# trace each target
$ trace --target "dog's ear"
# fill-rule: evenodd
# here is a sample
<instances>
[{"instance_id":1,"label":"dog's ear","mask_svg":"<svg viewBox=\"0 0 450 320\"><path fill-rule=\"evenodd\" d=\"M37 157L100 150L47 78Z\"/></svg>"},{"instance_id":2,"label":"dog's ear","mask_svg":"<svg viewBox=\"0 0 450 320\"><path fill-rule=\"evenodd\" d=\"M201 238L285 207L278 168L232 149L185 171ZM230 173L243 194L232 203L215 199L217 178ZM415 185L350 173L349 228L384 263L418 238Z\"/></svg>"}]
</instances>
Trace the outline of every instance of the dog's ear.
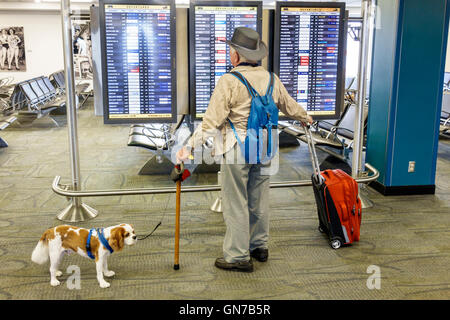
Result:
<instances>
[{"instance_id":1,"label":"dog's ear","mask_svg":"<svg viewBox=\"0 0 450 320\"><path fill-rule=\"evenodd\" d=\"M124 245L124 239L125 229L122 227L118 227L111 230L111 235L109 240L110 244L114 251L119 251L123 249Z\"/></svg>"}]
</instances>

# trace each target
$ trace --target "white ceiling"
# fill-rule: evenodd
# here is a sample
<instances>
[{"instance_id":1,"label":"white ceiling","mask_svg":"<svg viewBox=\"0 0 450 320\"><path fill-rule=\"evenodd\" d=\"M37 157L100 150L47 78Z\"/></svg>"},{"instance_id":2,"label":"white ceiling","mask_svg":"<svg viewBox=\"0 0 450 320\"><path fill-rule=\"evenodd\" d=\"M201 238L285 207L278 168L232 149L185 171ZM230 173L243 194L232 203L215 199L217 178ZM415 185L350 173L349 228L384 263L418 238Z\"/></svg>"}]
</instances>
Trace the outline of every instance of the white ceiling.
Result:
<instances>
[{"instance_id":1,"label":"white ceiling","mask_svg":"<svg viewBox=\"0 0 450 320\"><path fill-rule=\"evenodd\" d=\"M314 1L323 2L344 2L348 5L346 6L356 7L360 7L361 3L361 0L342 0L338 1L336 0L316 0ZM2 0L0 3L5 2L10 2L29 3L33 3L38 2L43 3L60 2L60 0ZM98 3L98 0L71 0L71 3ZM274 2L273 0L263 0L264 4ZM180 2L188 2L188 0L184 0ZM222 0L216 0L218 1L224 1Z\"/></svg>"},{"instance_id":2,"label":"white ceiling","mask_svg":"<svg viewBox=\"0 0 450 320\"><path fill-rule=\"evenodd\" d=\"M4 2L11 3L11 2L24 3L60 3L60 0L2 0L1 2L0 0L0 4ZM93 3L97 2L98 4L98 0L92 0L94 1L88 0L71 0L71 3L89 3L93 2Z\"/></svg>"},{"instance_id":3,"label":"white ceiling","mask_svg":"<svg viewBox=\"0 0 450 320\"><path fill-rule=\"evenodd\" d=\"M0 0L0 11L4 10L13 11L20 11L24 10L31 11L59 11L61 0ZM313 1L326 2L345 2L347 7L350 10L350 14L358 13L358 10L361 6L361 0L315 0ZM71 8L74 10L88 10L92 4L98 4L98 0L71 0ZM175 0L178 7L187 7L189 4L189 0ZM267 8L273 8L276 0L263 0L264 6Z\"/></svg>"}]
</instances>

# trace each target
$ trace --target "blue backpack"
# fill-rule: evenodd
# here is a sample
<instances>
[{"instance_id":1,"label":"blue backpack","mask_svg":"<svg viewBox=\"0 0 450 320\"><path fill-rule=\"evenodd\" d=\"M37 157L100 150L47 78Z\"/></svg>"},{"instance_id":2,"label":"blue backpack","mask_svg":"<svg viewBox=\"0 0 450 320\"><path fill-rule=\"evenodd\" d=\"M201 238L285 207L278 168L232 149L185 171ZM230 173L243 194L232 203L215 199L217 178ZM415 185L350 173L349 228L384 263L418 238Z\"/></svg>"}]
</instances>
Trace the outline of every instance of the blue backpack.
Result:
<instances>
[{"instance_id":1,"label":"blue backpack","mask_svg":"<svg viewBox=\"0 0 450 320\"><path fill-rule=\"evenodd\" d=\"M276 153L277 144L272 139L272 130L277 129L278 123L278 118L279 110L275 104L272 95L273 91L274 79L273 73L270 74L270 81L265 95L261 97L258 93L248 82L242 74L238 72L231 72L231 74L240 80L246 87L252 98L250 114L248 119L247 128L247 134L245 140L245 144L242 143L238 136L235 128L232 122L228 119L231 127L241 148L242 152L245 156L246 163L251 164L257 164L266 163L272 159ZM264 142L263 135L265 130L267 133L267 148L264 148Z\"/></svg>"}]
</instances>

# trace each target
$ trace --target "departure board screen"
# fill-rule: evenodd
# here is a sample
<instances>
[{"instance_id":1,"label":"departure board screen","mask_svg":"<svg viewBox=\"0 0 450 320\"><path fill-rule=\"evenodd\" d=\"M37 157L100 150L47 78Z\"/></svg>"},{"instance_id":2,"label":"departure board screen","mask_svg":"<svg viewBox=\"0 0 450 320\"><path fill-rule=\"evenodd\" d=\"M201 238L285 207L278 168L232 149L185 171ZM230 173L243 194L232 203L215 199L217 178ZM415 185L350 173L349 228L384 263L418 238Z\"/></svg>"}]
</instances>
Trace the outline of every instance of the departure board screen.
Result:
<instances>
[{"instance_id":1,"label":"departure board screen","mask_svg":"<svg viewBox=\"0 0 450 320\"><path fill-rule=\"evenodd\" d=\"M343 101L343 84L344 74L343 70L345 34L344 30L345 4L341 3L277 3L277 22L275 62L275 69L290 95L315 118L325 118L330 119L339 117L340 112Z\"/></svg>"},{"instance_id":2,"label":"departure board screen","mask_svg":"<svg viewBox=\"0 0 450 320\"><path fill-rule=\"evenodd\" d=\"M249 27L261 33L261 2L230 2L229 6L223 5L223 2L219 5L209 2L196 2L191 4L191 10L194 14L191 20L190 42L191 80L191 98L192 114L198 118L202 118L208 106L211 95L219 78L233 68L230 61L229 54L229 47L225 41L232 38L235 28L240 27Z\"/></svg>"},{"instance_id":3,"label":"departure board screen","mask_svg":"<svg viewBox=\"0 0 450 320\"><path fill-rule=\"evenodd\" d=\"M174 45L175 29L174 24L173 9L169 2L153 4L150 0L144 4L125 2L120 3L103 3L103 32L103 55L104 117L105 123L135 123L172 121L176 115L176 77L173 65L175 52Z\"/></svg>"}]
</instances>

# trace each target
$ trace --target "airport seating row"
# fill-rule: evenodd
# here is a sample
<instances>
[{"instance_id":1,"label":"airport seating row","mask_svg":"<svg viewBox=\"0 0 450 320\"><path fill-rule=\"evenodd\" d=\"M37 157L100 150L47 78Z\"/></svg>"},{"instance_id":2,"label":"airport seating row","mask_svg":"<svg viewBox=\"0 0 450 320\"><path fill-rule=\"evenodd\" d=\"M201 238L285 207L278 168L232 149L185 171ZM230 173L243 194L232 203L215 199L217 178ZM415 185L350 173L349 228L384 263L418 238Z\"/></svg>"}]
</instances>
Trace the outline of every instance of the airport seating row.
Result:
<instances>
[{"instance_id":1,"label":"airport seating row","mask_svg":"<svg viewBox=\"0 0 450 320\"><path fill-rule=\"evenodd\" d=\"M444 79L443 88L444 92L446 92L450 91L450 74L449 72L445 72L444 75Z\"/></svg>"},{"instance_id":2,"label":"airport seating row","mask_svg":"<svg viewBox=\"0 0 450 320\"><path fill-rule=\"evenodd\" d=\"M4 116L0 121L0 130L3 130L12 123L17 120L22 124L31 122L46 115L50 115L50 117L57 126L60 126L57 119L61 115L65 114L65 108L66 100L65 96L66 88L64 70L53 72L50 76L42 76L34 78L14 84L14 78L8 78L0 79L0 116ZM80 105L79 100L82 99L81 106L93 93L87 90L89 83L77 84L75 88L78 108ZM8 147L7 143L0 137L0 147ZM65 123L65 117L58 119Z\"/></svg>"},{"instance_id":3,"label":"airport seating row","mask_svg":"<svg viewBox=\"0 0 450 320\"><path fill-rule=\"evenodd\" d=\"M79 108L82 107L89 97L93 96L93 92L92 91L88 91L86 90L90 87L88 83L79 83L75 85L75 92L76 96L79 101L81 100L77 107ZM60 71L55 72L49 76L49 77L51 81L54 85L57 88L63 93L65 93L66 88L65 81L65 74L64 70L60 70Z\"/></svg>"},{"instance_id":4,"label":"airport seating row","mask_svg":"<svg viewBox=\"0 0 450 320\"><path fill-rule=\"evenodd\" d=\"M150 150L153 155L143 166L139 171L139 175L167 174L170 173L174 165L171 158L172 154L172 149L183 135L187 138L190 133L190 129L182 130L180 128L185 118L185 115L179 115L177 118L177 122L173 124L164 123L146 124L135 124L131 126L129 133L128 146L134 147L138 147Z\"/></svg>"},{"instance_id":5,"label":"airport seating row","mask_svg":"<svg viewBox=\"0 0 450 320\"><path fill-rule=\"evenodd\" d=\"M12 77L8 77L0 79L0 115L8 116L8 115L12 113L12 111L10 101L10 97L14 88L14 78Z\"/></svg>"},{"instance_id":6,"label":"airport seating row","mask_svg":"<svg viewBox=\"0 0 450 320\"><path fill-rule=\"evenodd\" d=\"M10 116L3 119L0 119L0 131L4 130L14 122L18 119L14 116ZM6 141L0 137L0 148L4 148L8 147L8 145Z\"/></svg>"},{"instance_id":7,"label":"airport seating row","mask_svg":"<svg viewBox=\"0 0 450 320\"><path fill-rule=\"evenodd\" d=\"M48 77L42 76L17 83L11 97L11 105L14 111L18 111L19 119L28 116L39 118L50 113L52 111L65 105L65 98L63 94L65 92L54 86Z\"/></svg>"},{"instance_id":8,"label":"airport seating row","mask_svg":"<svg viewBox=\"0 0 450 320\"><path fill-rule=\"evenodd\" d=\"M350 77L345 79L345 87L344 98L347 104L348 103L356 103L355 99L357 91L356 88L357 84L356 81L356 77Z\"/></svg>"},{"instance_id":9,"label":"airport seating row","mask_svg":"<svg viewBox=\"0 0 450 320\"><path fill-rule=\"evenodd\" d=\"M446 93L444 92L443 96L443 100L441 112L440 123L440 135L443 136L450 137L450 93Z\"/></svg>"},{"instance_id":10,"label":"airport seating row","mask_svg":"<svg viewBox=\"0 0 450 320\"><path fill-rule=\"evenodd\" d=\"M10 96L14 87L14 77L8 77L0 79L0 131L4 130L17 120L17 117L11 115L12 113L10 102ZM9 147L6 141L0 137L0 148Z\"/></svg>"},{"instance_id":11,"label":"airport seating row","mask_svg":"<svg viewBox=\"0 0 450 320\"><path fill-rule=\"evenodd\" d=\"M11 77L0 81L0 99L1 113L4 118L0 120L0 130L3 130L17 120L22 123L30 122L47 114L56 109L65 105L65 100L62 94L63 92L53 85L48 77L42 76L14 84L14 81ZM7 147L8 145L4 140L0 138L0 147ZM53 119L56 124L58 123Z\"/></svg>"},{"instance_id":12,"label":"airport seating row","mask_svg":"<svg viewBox=\"0 0 450 320\"><path fill-rule=\"evenodd\" d=\"M314 123L312 133L313 141L318 148L323 147L330 148L338 152L338 153L321 148L321 149L339 157L344 160L353 146L355 128L354 128L356 113L356 104L348 104L340 118L336 120L322 120ZM279 126L280 130L292 135L301 141L307 143L306 137L303 127L297 121L280 121ZM368 108L365 106L363 116L365 124L367 122Z\"/></svg>"},{"instance_id":13,"label":"airport seating row","mask_svg":"<svg viewBox=\"0 0 450 320\"><path fill-rule=\"evenodd\" d=\"M65 105L65 96L66 88L64 71L59 71L52 73L49 77L43 76L37 77L29 80L23 81L15 85L15 87L11 97L11 105L13 109L18 111L26 109L30 112L43 112L48 109ZM89 84L84 83L75 86L75 92L77 96L84 96L91 93L86 93L85 91L89 86Z\"/></svg>"},{"instance_id":14,"label":"airport seating row","mask_svg":"<svg viewBox=\"0 0 450 320\"><path fill-rule=\"evenodd\" d=\"M141 147L154 151L159 150L166 150L170 147L172 134L171 133L171 128L170 124L137 124L131 126L129 135L128 146L132 146Z\"/></svg>"},{"instance_id":15,"label":"airport seating row","mask_svg":"<svg viewBox=\"0 0 450 320\"><path fill-rule=\"evenodd\" d=\"M177 120L177 123L173 124L164 124L160 123L150 124L136 124L131 126L129 134L128 146L132 146L145 148L153 151L162 150L168 150L174 143L174 134L179 128L183 122L185 115L180 115Z\"/></svg>"}]
</instances>

